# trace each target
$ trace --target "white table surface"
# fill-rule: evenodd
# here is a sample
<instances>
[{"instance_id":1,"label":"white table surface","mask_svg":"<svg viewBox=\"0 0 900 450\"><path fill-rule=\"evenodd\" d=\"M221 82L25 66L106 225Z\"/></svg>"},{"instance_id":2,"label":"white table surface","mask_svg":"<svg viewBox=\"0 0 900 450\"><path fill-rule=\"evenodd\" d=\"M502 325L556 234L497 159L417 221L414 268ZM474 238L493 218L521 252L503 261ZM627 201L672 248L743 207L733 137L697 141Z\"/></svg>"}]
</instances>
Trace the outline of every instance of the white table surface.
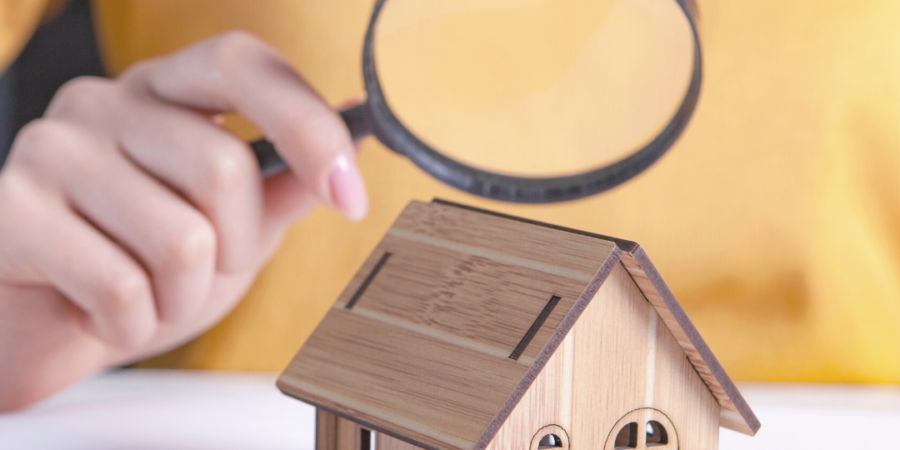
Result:
<instances>
[{"instance_id":1,"label":"white table surface","mask_svg":"<svg viewBox=\"0 0 900 450\"><path fill-rule=\"evenodd\" d=\"M124 370L106 374L87 380L55 397L25 411L0 415L0 449L90 449L101 450L124 449L197 449L313 449L314 411L311 407L282 395L274 386L275 374L141 370ZM764 425L757 436L752 438L726 430L721 433L720 448L724 450L757 449L797 449L900 448L896 436L900 428L900 387L776 384L741 384L740 389Z\"/></svg>"}]
</instances>

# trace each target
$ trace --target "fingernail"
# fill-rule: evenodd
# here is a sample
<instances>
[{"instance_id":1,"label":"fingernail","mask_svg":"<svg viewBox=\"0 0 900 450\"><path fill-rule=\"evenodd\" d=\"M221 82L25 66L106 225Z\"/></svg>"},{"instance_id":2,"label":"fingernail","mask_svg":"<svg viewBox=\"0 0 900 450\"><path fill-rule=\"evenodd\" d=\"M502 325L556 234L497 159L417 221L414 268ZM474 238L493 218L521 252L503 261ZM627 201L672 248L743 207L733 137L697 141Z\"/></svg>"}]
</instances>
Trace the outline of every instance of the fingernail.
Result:
<instances>
[{"instance_id":1,"label":"fingernail","mask_svg":"<svg viewBox=\"0 0 900 450\"><path fill-rule=\"evenodd\" d=\"M346 154L341 154L334 160L329 179L332 200L335 207L351 220L356 221L362 220L366 215L368 207L368 201L363 179L357 167Z\"/></svg>"}]
</instances>

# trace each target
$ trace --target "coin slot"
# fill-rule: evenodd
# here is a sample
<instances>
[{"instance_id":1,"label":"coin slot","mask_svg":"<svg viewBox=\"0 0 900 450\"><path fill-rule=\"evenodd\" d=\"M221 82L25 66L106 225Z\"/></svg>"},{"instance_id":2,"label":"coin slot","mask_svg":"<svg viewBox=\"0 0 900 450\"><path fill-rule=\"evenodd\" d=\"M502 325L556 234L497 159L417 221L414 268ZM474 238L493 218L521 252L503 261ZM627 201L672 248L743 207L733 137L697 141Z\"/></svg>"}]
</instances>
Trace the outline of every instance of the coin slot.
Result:
<instances>
[{"instance_id":1,"label":"coin slot","mask_svg":"<svg viewBox=\"0 0 900 450\"><path fill-rule=\"evenodd\" d=\"M553 295L521 340L510 355L509 358L516 361L524 352L529 344L561 299L559 296Z\"/></svg>"}]
</instances>

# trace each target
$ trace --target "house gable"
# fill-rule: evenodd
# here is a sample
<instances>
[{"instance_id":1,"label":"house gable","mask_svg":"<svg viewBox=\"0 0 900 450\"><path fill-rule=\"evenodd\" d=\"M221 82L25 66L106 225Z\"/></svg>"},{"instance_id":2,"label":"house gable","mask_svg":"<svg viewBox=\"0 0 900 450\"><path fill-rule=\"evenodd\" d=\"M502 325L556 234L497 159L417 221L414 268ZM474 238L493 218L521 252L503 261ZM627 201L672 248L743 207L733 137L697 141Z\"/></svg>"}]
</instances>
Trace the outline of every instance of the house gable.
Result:
<instances>
[{"instance_id":1,"label":"house gable","mask_svg":"<svg viewBox=\"0 0 900 450\"><path fill-rule=\"evenodd\" d=\"M285 393L335 415L422 448L483 450L495 439L517 406L525 404L537 377L548 377L567 350L558 350L575 325L583 328L581 314L593 304L611 272L628 278L630 294L639 293L648 321L652 311L658 312L657 335L672 338L661 344L679 347L681 357L659 360L659 355L677 356L678 352L657 352L656 371L664 371L669 360L673 370L687 373L705 384L697 395L713 395L721 407L723 425L753 435L760 425L641 249L635 243L436 201L429 204L414 201L406 208L280 378L277 386ZM697 387L693 385L674 388L654 387L653 394L660 400ZM623 342L639 342L641 334L629 337L629 326L611 330ZM592 406L571 405L570 415L590 415ZM600 427L594 423L574 428L584 430ZM605 367L611 377L617 369L614 364ZM605 385L605 389L633 389L628 387Z\"/></svg>"},{"instance_id":2,"label":"house gable","mask_svg":"<svg viewBox=\"0 0 900 450\"><path fill-rule=\"evenodd\" d=\"M677 439L681 448L712 449L718 446L719 405L693 367L669 330L635 284L623 266L619 265L611 273L580 317L489 445L487 450L524 449L532 448L532 440L541 438L535 433L548 425L558 425L565 434L564 438L575 448L603 448L620 419L629 412L646 409L647 414L638 414L641 426L661 413L676 428L668 431L670 438Z\"/></svg>"},{"instance_id":3,"label":"house gable","mask_svg":"<svg viewBox=\"0 0 900 450\"><path fill-rule=\"evenodd\" d=\"M432 202L486 215L498 217L603 240L615 243L620 253L621 262L646 298L657 310L661 319L669 329L702 379L719 402L721 411L720 426L752 436L760 429L760 422L742 396L671 291L641 246L634 242L616 238L535 221L436 199Z\"/></svg>"}]
</instances>

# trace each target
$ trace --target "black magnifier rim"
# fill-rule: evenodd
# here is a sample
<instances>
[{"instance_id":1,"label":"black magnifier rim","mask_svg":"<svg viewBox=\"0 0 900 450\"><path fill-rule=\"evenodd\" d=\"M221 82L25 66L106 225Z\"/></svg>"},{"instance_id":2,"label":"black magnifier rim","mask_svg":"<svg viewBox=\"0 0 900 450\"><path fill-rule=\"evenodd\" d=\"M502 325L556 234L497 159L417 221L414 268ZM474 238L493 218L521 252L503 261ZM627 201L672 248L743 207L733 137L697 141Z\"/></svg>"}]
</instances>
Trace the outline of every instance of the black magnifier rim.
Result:
<instances>
[{"instance_id":1,"label":"black magnifier rim","mask_svg":"<svg viewBox=\"0 0 900 450\"><path fill-rule=\"evenodd\" d=\"M378 0L374 7L365 38L363 54L363 75L368 98L365 106L371 121L371 131L385 146L406 157L423 170L444 183L471 194L499 201L534 204L564 202L591 196L611 189L629 180L644 171L662 157L683 132L698 103L702 78L702 53L696 18L696 8L693 0L674 0L681 8L690 25L694 40L694 50L692 78L681 104L665 128L650 142L630 155L608 165L579 174L548 178L522 177L499 174L474 167L449 158L419 139L405 127L388 106L377 72L374 53L375 27L382 9L388 0Z\"/></svg>"}]
</instances>

